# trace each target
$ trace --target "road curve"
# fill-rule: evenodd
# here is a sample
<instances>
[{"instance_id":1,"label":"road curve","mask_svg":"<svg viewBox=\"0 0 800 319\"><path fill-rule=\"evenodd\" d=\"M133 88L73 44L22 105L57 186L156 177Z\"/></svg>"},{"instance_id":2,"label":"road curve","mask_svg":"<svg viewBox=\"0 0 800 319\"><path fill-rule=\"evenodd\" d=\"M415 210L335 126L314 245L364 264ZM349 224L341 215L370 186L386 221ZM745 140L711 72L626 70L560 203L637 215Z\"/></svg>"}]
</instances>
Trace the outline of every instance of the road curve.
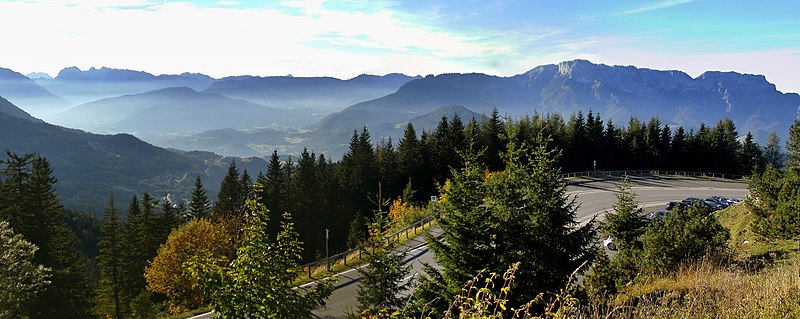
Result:
<instances>
[{"instance_id":1,"label":"road curve","mask_svg":"<svg viewBox=\"0 0 800 319\"><path fill-rule=\"evenodd\" d=\"M695 197L704 198L714 195L743 198L749 194L746 183L742 181L737 181L702 178L672 177L630 177L632 189L638 196L640 204L648 207L660 208L670 201L681 200L688 197ZM567 190L569 196L574 196L578 207L576 213L577 220L583 224L595 217L600 218L604 215L605 211L610 210L616 199L614 195L620 182L620 178L584 178L569 180ZM353 312L357 303L356 299L359 275L356 269L341 273L335 284L336 288L324 307L320 307L313 312L319 318L346 318L348 312ZM406 263L412 266L411 274L416 274L422 271L422 263L435 264L432 253L428 249L421 234L399 249L404 251L409 249L406 256ZM204 314L191 319L201 319L210 318L209 314Z\"/></svg>"}]
</instances>

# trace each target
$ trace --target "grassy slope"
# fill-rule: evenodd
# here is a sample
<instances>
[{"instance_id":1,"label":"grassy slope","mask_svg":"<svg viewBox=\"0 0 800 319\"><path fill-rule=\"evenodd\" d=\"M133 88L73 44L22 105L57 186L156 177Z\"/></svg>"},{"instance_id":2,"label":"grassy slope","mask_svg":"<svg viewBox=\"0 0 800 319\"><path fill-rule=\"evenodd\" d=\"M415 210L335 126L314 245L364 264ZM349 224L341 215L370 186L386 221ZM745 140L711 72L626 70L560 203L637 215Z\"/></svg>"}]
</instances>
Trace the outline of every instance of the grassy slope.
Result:
<instances>
[{"instance_id":1,"label":"grassy slope","mask_svg":"<svg viewBox=\"0 0 800 319\"><path fill-rule=\"evenodd\" d=\"M800 318L800 249L798 241L771 241L760 237L752 231L751 226L756 217L744 203L715 213L721 224L730 230L731 237L730 244L733 256L730 264L721 266L706 262L689 265L673 276L652 279L629 286L624 292L617 296L616 307L610 317L653 318Z\"/></svg>"}]
</instances>

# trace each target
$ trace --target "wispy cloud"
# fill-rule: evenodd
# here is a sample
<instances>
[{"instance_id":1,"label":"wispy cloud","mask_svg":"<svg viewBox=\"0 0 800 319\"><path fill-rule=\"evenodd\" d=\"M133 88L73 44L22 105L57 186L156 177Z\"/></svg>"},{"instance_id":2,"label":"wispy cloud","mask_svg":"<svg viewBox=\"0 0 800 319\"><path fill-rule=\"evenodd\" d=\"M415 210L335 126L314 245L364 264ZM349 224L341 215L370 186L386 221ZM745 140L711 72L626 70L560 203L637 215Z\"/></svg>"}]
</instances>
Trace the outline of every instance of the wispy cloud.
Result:
<instances>
[{"instance_id":1,"label":"wispy cloud","mask_svg":"<svg viewBox=\"0 0 800 319\"><path fill-rule=\"evenodd\" d=\"M630 10L619 13L618 15L627 15L639 13L648 11L668 8L679 5L691 2L694 0L668 0L666 1L662 1L651 5L645 6Z\"/></svg>"}]
</instances>

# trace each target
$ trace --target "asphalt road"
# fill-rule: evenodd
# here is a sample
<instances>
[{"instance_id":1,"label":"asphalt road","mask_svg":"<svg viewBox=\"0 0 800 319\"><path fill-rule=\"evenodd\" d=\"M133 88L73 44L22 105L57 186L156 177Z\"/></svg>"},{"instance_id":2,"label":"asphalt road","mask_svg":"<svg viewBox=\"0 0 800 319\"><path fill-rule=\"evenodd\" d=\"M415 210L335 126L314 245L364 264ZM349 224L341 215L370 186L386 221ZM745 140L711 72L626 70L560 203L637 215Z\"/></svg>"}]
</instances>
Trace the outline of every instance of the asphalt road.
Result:
<instances>
[{"instance_id":1,"label":"asphalt road","mask_svg":"<svg viewBox=\"0 0 800 319\"><path fill-rule=\"evenodd\" d=\"M749 193L746 182L720 180L701 178L655 177L630 177L632 189L639 197L639 203L648 210L662 209L667 202L681 200L690 197L705 198L714 195L742 198L746 197ZM577 220L583 224L595 217L601 218L606 211L611 209L616 199L614 195L619 184L619 179L596 178L570 180L567 190L569 196L575 196L576 202L579 206L576 213ZM339 278L335 284L336 289L327 302L326 306L315 310L314 314L320 318L346 318L348 312L352 312L357 304L356 298L358 286L358 271L350 270L339 274ZM406 280L413 280L413 276L421 272L423 263L435 264L432 254L425 245L423 236L420 235L396 250L407 251L406 262L412 265L411 276ZM202 319L209 318L208 314L203 314L192 319ZM435 228L431 231L440 231Z\"/></svg>"}]
</instances>

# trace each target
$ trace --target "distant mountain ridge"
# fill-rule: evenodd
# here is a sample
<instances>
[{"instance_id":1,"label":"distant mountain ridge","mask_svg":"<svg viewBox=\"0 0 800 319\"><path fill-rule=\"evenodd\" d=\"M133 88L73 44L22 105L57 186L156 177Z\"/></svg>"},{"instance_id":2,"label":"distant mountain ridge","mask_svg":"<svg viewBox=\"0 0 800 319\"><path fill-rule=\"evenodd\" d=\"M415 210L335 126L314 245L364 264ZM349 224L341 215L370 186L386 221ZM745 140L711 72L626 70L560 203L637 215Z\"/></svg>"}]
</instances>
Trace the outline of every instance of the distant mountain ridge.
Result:
<instances>
[{"instance_id":1,"label":"distant mountain ridge","mask_svg":"<svg viewBox=\"0 0 800 319\"><path fill-rule=\"evenodd\" d=\"M70 102L63 98L54 94L27 77L10 69L0 68L0 96L2 96L17 106L38 117L45 117L65 110L73 106Z\"/></svg>"},{"instance_id":2,"label":"distant mountain ridge","mask_svg":"<svg viewBox=\"0 0 800 319\"><path fill-rule=\"evenodd\" d=\"M69 67L61 70L54 79L39 78L35 79L37 83L57 94L77 104L81 104L100 99L117 96L135 94L171 87L188 87L198 91L202 91L210 86L215 80L209 76L201 74L185 73L177 75L154 75L146 72L123 69L116 69L104 67L98 68L93 68L83 71L75 67Z\"/></svg>"},{"instance_id":3,"label":"distant mountain ridge","mask_svg":"<svg viewBox=\"0 0 800 319\"><path fill-rule=\"evenodd\" d=\"M23 110L17 107L7 100L0 95L0 113L6 114L10 116L25 120L36 122L41 122L41 120L35 118Z\"/></svg>"},{"instance_id":4,"label":"distant mountain ridge","mask_svg":"<svg viewBox=\"0 0 800 319\"><path fill-rule=\"evenodd\" d=\"M402 122L445 105L461 105L479 113L488 113L494 106L503 114L518 116L525 114L558 112L567 116L573 112L593 110L607 120L624 123L632 116L644 119L656 117L669 124L695 127L702 122L711 124L725 117L733 119L742 135L749 130L762 141L772 129L785 135L800 106L800 94L780 92L762 76L736 73L711 71L694 78L681 71L663 71L637 68L632 66L610 66L582 60L575 60L552 65L543 65L521 74L508 77L499 77L476 73L466 74L442 74L408 82L392 94L376 99L355 104L338 113L331 114L319 123L319 135L333 133L343 129Z\"/></svg>"},{"instance_id":5,"label":"distant mountain ridge","mask_svg":"<svg viewBox=\"0 0 800 319\"><path fill-rule=\"evenodd\" d=\"M274 125L307 125L309 117L295 111L272 108L241 100L233 99L217 94L199 92L187 87L171 87L142 93L102 99L77 106L56 116L58 124L97 132L139 132L143 134L176 133L193 133L222 128L242 129L257 126L268 127Z\"/></svg>"},{"instance_id":6,"label":"distant mountain ridge","mask_svg":"<svg viewBox=\"0 0 800 319\"><path fill-rule=\"evenodd\" d=\"M265 77L249 76L242 76L222 78L213 83L206 91L269 106L288 109L301 108L318 110L327 113L340 110L355 103L380 97L393 92L409 81L418 78L395 73L382 76L368 75L363 74L351 79L345 80L329 77L308 77L274 76Z\"/></svg>"}]
</instances>

